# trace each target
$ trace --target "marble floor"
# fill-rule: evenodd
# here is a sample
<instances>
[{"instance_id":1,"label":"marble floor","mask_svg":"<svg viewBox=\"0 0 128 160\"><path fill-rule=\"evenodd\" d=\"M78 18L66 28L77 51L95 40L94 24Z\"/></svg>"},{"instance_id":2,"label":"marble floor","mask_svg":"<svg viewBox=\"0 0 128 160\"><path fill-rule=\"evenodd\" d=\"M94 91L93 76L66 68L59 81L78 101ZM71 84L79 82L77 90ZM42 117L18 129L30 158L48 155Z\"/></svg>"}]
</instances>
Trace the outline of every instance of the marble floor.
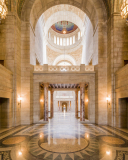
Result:
<instances>
[{"instance_id":1,"label":"marble floor","mask_svg":"<svg viewBox=\"0 0 128 160\"><path fill-rule=\"evenodd\" d=\"M126 129L113 128L108 126L99 126L91 124L81 124L78 119L75 118L75 114L71 112L61 113L63 112L56 112L53 119L49 119L49 123L47 124L40 123L30 126L21 126L9 129L4 130L0 130L0 160L128 160L128 130Z\"/></svg>"}]
</instances>

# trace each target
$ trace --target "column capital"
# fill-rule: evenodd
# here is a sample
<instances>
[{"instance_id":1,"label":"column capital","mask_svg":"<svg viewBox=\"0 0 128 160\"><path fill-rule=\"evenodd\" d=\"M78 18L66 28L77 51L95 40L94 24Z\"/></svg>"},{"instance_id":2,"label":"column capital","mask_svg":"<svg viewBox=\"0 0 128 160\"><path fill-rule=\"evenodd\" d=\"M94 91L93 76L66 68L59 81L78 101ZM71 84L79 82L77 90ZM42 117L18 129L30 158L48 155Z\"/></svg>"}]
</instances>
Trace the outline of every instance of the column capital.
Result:
<instances>
[{"instance_id":1,"label":"column capital","mask_svg":"<svg viewBox=\"0 0 128 160\"><path fill-rule=\"evenodd\" d=\"M76 87L75 92L78 92L80 90L77 88Z\"/></svg>"},{"instance_id":2,"label":"column capital","mask_svg":"<svg viewBox=\"0 0 128 160\"><path fill-rule=\"evenodd\" d=\"M48 88L49 84L50 83L44 83L44 87Z\"/></svg>"},{"instance_id":3,"label":"column capital","mask_svg":"<svg viewBox=\"0 0 128 160\"><path fill-rule=\"evenodd\" d=\"M52 89L50 89L51 94L53 94L54 90Z\"/></svg>"},{"instance_id":4,"label":"column capital","mask_svg":"<svg viewBox=\"0 0 128 160\"><path fill-rule=\"evenodd\" d=\"M85 87L85 83L80 83L80 88L84 88Z\"/></svg>"}]
</instances>

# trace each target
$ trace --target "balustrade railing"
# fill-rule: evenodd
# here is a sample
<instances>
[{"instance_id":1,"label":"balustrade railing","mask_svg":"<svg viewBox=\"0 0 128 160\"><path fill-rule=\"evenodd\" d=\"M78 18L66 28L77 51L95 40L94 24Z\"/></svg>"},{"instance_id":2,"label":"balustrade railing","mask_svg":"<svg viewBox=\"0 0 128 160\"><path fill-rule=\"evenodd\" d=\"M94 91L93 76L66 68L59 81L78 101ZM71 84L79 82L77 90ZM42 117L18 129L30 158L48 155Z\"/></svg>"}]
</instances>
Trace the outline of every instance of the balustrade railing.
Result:
<instances>
[{"instance_id":1,"label":"balustrade railing","mask_svg":"<svg viewBox=\"0 0 128 160\"><path fill-rule=\"evenodd\" d=\"M38 65L34 66L34 71L37 72L63 72L61 73L66 72L94 72L94 66L90 65L86 66L84 65L83 67L83 64L81 68L81 66L55 66L51 65L53 66L49 66L47 64L43 65L44 66Z\"/></svg>"}]
</instances>

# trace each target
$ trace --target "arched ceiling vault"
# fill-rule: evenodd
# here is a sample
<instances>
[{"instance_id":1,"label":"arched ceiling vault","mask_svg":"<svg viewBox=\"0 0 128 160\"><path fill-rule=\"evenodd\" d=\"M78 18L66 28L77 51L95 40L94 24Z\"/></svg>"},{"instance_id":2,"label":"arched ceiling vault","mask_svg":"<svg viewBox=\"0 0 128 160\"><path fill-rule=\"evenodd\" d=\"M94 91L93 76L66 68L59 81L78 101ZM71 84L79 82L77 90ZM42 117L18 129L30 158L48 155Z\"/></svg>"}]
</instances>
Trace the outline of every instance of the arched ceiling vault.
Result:
<instances>
[{"instance_id":1,"label":"arched ceiling vault","mask_svg":"<svg viewBox=\"0 0 128 160\"><path fill-rule=\"evenodd\" d=\"M18 0L18 1L17 5L18 3L17 10L19 17L21 17L23 7L28 4L30 4L28 2L30 1L28 0ZM110 4L111 0L103 0L103 2L105 6L108 18L110 15ZM31 0L31 4L30 7L32 7L32 6L35 1L36 0ZM70 3L73 3L73 0L70 1L72 2L68 2ZM81 0L83 4L83 2L85 0ZM49 3L54 3L52 1ZM57 2L58 1L54 2L57 3ZM44 0L46 1L47 1L48 0ZM63 4L65 4L64 2ZM47 3L48 2L46 2L46 3ZM76 3L77 3L77 2L76 1ZM68 4L68 3L67 2L67 4ZM49 6L49 8L50 8L50 7Z\"/></svg>"},{"instance_id":2,"label":"arched ceiling vault","mask_svg":"<svg viewBox=\"0 0 128 160\"><path fill-rule=\"evenodd\" d=\"M61 11L65 11L63 12L67 11L71 12L77 15L78 17L79 15L79 17L84 23L85 19L85 13L80 9L71 5L64 4L66 5L60 5L54 6L46 10L43 14L44 22L46 22L49 18L50 17L55 13Z\"/></svg>"},{"instance_id":3,"label":"arched ceiling vault","mask_svg":"<svg viewBox=\"0 0 128 160\"><path fill-rule=\"evenodd\" d=\"M55 6L56 5L63 4L67 4L78 7L80 9L87 14L87 15L90 19L94 27L95 25L96 27L97 20L97 16L100 23L101 22L105 22L107 19L107 14L109 11L110 10L106 7L107 1L108 0L69 0L34 0L21 0L24 1L20 12L19 15L23 21L32 21L33 28L39 18L45 11L51 7Z\"/></svg>"},{"instance_id":4,"label":"arched ceiling vault","mask_svg":"<svg viewBox=\"0 0 128 160\"><path fill-rule=\"evenodd\" d=\"M45 32L47 34L50 27L55 23L59 21L69 21L77 25L81 31L84 31L83 28L84 30L83 25L84 27L83 22L80 18L80 17L73 13L69 11L60 11L58 12L57 12L51 15L47 20L45 24L44 30L44 34Z\"/></svg>"}]
</instances>

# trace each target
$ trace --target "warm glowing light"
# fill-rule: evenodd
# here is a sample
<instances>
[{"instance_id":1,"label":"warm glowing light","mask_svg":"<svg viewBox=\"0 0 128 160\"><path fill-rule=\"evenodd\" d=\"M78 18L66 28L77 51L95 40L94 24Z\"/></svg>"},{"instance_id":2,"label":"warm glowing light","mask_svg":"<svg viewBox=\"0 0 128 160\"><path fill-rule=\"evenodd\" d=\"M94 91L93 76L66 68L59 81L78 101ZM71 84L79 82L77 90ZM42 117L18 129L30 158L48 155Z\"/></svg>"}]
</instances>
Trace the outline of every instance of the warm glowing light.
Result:
<instances>
[{"instance_id":1,"label":"warm glowing light","mask_svg":"<svg viewBox=\"0 0 128 160\"><path fill-rule=\"evenodd\" d=\"M106 100L109 101L110 101L110 97L106 97Z\"/></svg>"},{"instance_id":2,"label":"warm glowing light","mask_svg":"<svg viewBox=\"0 0 128 160\"><path fill-rule=\"evenodd\" d=\"M20 157L22 154L22 152L20 150L19 153L18 153Z\"/></svg>"},{"instance_id":3,"label":"warm glowing light","mask_svg":"<svg viewBox=\"0 0 128 160\"><path fill-rule=\"evenodd\" d=\"M88 102L88 99L85 101Z\"/></svg>"},{"instance_id":4,"label":"warm glowing light","mask_svg":"<svg viewBox=\"0 0 128 160\"><path fill-rule=\"evenodd\" d=\"M42 98L40 101L41 102L43 102Z\"/></svg>"},{"instance_id":5,"label":"warm glowing light","mask_svg":"<svg viewBox=\"0 0 128 160\"><path fill-rule=\"evenodd\" d=\"M22 97L18 97L18 101L22 101Z\"/></svg>"},{"instance_id":6,"label":"warm glowing light","mask_svg":"<svg viewBox=\"0 0 128 160\"><path fill-rule=\"evenodd\" d=\"M109 155L110 155L110 151L106 151L106 154Z\"/></svg>"},{"instance_id":7,"label":"warm glowing light","mask_svg":"<svg viewBox=\"0 0 128 160\"><path fill-rule=\"evenodd\" d=\"M43 138L44 136L44 134L42 132L40 135L40 138Z\"/></svg>"},{"instance_id":8,"label":"warm glowing light","mask_svg":"<svg viewBox=\"0 0 128 160\"><path fill-rule=\"evenodd\" d=\"M89 134L85 134L85 137L88 138L89 138Z\"/></svg>"},{"instance_id":9,"label":"warm glowing light","mask_svg":"<svg viewBox=\"0 0 128 160\"><path fill-rule=\"evenodd\" d=\"M6 16L8 11L7 8L7 7L4 0L0 0L0 20L3 19L5 19Z\"/></svg>"},{"instance_id":10,"label":"warm glowing light","mask_svg":"<svg viewBox=\"0 0 128 160\"><path fill-rule=\"evenodd\" d=\"M121 14L122 18L126 18L126 24L128 24L128 0L123 0L123 3L121 7Z\"/></svg>"},{"instance_id":11,"label":"warm glowing light","mask_svg":"<svg viewBox=\"0 0 128 160\"><path fill-rule=\"evenodd\" d=\"M66 31L64 29L63 34L66 34Z\"/></svg>"}]
</instances>

